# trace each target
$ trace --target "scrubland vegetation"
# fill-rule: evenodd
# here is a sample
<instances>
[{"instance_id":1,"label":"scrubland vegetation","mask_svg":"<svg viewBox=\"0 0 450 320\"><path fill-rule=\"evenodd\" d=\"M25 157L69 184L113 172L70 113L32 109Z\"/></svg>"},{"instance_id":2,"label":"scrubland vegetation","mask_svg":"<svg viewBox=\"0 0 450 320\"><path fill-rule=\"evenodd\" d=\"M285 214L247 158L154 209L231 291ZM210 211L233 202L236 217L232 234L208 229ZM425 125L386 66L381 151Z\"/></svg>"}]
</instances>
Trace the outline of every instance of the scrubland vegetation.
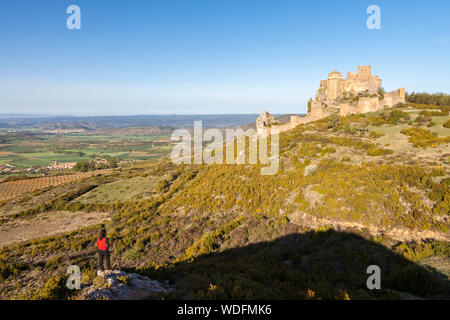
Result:
<instances>
[{"instance_id":1,"label":"scrubland vegetation","mask_svg":"<svg viewBox=\"0 0 450 320\"><path fill-rule=\"evenodd\" d=\"M450 196L449 129L442 124L449 122L448 109L407 103L380 112L343 117L333 116L280 134L280 169L275 176L260 175L261 165L175 165L168 160L151 161L113 169L82 180L77 187L54 186L37 193L0 203L2 221L6 226L20 219L32 219L45 212L59 211L110 212L111 220L106 226L113 246L112 261L114 267L139 273L160 280L169 279L178 290L165 298L225 299L283 298L293 299L395 299L404 297L406 293L425 298L450 298L450 286L448 276L450 249L449 234ZM77 292L65 289L66 267L74 263L82 268L82 284L94 284L101 280L95 277L95 240L101 227L98 222L88 228L18 243L0 249L0 297L10 299L43 299L76 298ZM368 291L366 285L366 267L372 264L380 265L382 272L382 291ZM436 123L426 129L416 125L414 120L422 116L430 117ZM430 265L430 260L443 262L447 269ZM8 213L11 207L27 208Z\"/></svg>"}]
</instances>

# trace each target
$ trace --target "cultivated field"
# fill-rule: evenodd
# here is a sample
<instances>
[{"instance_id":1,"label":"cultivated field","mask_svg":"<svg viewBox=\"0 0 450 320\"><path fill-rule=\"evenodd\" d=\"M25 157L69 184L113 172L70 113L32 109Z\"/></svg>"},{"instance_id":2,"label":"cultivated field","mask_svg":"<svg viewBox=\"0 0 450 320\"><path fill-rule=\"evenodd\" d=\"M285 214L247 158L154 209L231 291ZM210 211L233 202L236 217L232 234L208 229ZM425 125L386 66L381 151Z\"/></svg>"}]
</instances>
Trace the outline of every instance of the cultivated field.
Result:
<instances>
[{"instance_id":1,"label":"cultivated field","mask_svg":"<svg viewBox=\"0 0 450 320\"><path fill-rule=\"evenodd\" d=\"M0 184L0 201L1 201L17 197L25 193L43 189L48 187L55 186L88 177L98 173L98 172L77 173L68 175L54 176L22 180L6 182Z\"/></svg>"},{"instance_id":2,"label":"cultivated field","mask_svg":"<svg viewBox=\"0 0 450 320\"><path fill-rule=\"evenodd\" d=\"M114 132L110 130L95 131L82 133L62 133L58 134L45 132L21 133L0 133L0 165L8 164L18 168L28 168L34 166L49 166L57 159L60 163L71 162L77 162L91 160L97 157L113 157L119 160L146 160L160 157L166 155L170 150L170 130L158 131L153 128L137 128L133 129L118 129Z\"/></svg>"}]
</instances>

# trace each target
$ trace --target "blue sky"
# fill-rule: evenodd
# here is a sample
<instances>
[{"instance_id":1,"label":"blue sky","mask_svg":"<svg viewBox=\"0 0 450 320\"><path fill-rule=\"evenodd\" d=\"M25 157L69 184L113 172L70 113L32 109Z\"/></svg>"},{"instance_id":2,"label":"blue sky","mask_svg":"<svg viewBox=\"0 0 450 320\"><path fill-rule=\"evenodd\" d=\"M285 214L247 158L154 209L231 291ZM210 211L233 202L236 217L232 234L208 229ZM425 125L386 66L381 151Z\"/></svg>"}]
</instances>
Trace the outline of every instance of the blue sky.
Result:
<instances>
[{"instance_id":1,"label":"blue sky","mask_svg":"<svg viewBox=\"0 0 450 320\"><path fill-rule=\"evenodd\" d=\"M98 0L80 1L50 0L43 1L1 0L0 5L0 113L40 113L88 115L115 114L154 114L259 113L265 109L275 113L305 113L307 99L314 95L321 79L326 79L328 73L335 69L342 72L355 71L358 65L372 64L372 73L381 76L385 90L393 90L403 86L407 91L450 92L450 1L349 0L345 1L222 0L146 1L106 1ZM66 9L71 3L81 7L81 30L67 30L66 25ZM377 4L381 10L381 30L367 30L367 6Z\"/></svg>"}]
</instances>

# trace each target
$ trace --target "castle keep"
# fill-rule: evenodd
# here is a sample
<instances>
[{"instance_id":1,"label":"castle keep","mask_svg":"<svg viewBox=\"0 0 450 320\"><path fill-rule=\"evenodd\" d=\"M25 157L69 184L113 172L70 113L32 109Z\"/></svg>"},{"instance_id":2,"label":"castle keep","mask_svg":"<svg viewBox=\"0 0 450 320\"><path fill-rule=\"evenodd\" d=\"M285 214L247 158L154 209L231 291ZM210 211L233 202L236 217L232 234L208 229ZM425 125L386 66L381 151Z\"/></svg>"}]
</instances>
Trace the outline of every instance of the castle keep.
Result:
<instances>
[{"instance_id":1,"label":"castle keep","mask_svg":"<svg viewBox=\"0 0 450 320\"><path fill-rule=\"evenodd\" d=\"M358 66L358 72L347 72L347 79L343 79L341 73L337 71L333 71L328 74L328 80L320 80L320 85L317 91L314 99L309 98L308 105L308 112L306 116L291 116L290 123L276 126L280 132L292 129L298 125L318 120L333 114L337 114L343 116L351 114L364 113L379 110L386 106L391 107L397 104L405 101L405 89L401 88L395 91L389 92L383 92L381 84L381 79L377 76L371 75L371 66ZM261 119L267 119L269 114L265 111L257 120L257 129L260 133L272 124Z\"/></svg>"}]
</instances>

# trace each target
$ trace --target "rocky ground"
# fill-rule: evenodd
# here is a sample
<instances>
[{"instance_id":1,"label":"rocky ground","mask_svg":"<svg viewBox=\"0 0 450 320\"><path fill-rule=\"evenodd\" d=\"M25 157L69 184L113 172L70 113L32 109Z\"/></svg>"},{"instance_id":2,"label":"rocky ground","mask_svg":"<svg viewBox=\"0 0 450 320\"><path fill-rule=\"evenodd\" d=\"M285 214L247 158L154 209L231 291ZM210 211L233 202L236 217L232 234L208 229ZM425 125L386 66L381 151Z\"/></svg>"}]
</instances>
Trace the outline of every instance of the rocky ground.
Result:
<instances>
[{"instance_id":1,"label":"rocky ground","mask_svg":"<svg viewBox=\"0 0 450 320\"><path fill-rule=\"evenodd\" d=\"M118 270L107 270L102 272L98 271L97 276L94 280L94 284L82 288L80 292L75 299L92 300L130 300L155 298L168 293L174 290L173 286L169 286L168 281L160 282L138 274L136 273L129 273Z\"/></svg>"}]
</instances>

